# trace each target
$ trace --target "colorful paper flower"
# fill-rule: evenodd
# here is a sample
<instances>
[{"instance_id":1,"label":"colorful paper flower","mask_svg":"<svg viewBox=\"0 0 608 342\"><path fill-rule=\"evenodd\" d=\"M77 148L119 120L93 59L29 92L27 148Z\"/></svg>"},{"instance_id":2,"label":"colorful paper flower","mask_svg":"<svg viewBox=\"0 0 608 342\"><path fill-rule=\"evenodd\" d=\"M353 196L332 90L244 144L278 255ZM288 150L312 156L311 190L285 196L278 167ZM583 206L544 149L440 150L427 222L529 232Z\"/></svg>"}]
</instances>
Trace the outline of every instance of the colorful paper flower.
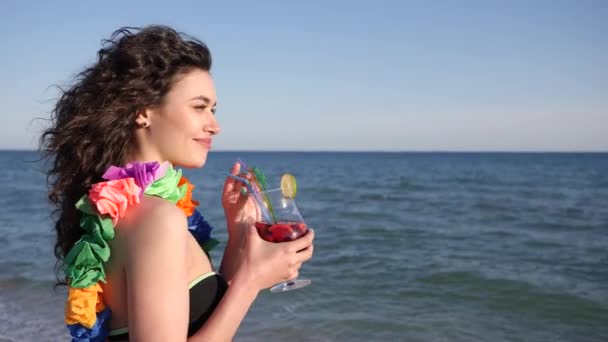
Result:
<instances>
[{"instance_id":1,"label":"colorful paper flower","mask_svg":"<svg viewBox=\"0 0 608 342\"><path fill-rule=\"evenodd\" d=\"M135 182L133 178L126 178L98 183L93 185L89 192L89 198L92 203L100 214L108 214L112 219L113 225L116 225L118 221L125 213L128 207L139 203L141 188Z\"/></svg>"},{"instance_id":2,"label":"colorful paper flower","mask_svg":"<svg viewBox=\"0 0 608 342\"><path fill-rule=\"evenodd\" d=\"M186 185L186 190L184 196L176 203L178 207L182 210L187 217L193 214L195 207L199 205L199 201L192 200L192 194L194 187L185 176L182 176L178 184L180 186Z\"/></svg>"},{"instance_id":3,"label":"colorful paper flower","mask_svg":"<svg viewBox=\"0 0 608 342\"><path fill-rule=\"evenodd\" d=\"M108 327L108 323L111 316L111 311L108 307L103 310L96 313L96 320L94 324L91 328L88 328L79 323L66 325L72 337L72 342L105 342L109 331Z\"/></svg>"},{"instance_id":4,"label":"colorful paper flower","mask_svg":"<svg viewBox=\"0 0 608 342\"><path fill-rule=\"evenodd\" d=\"M88 288L77 288L69 287L67 303L65 310L65 320L66 324L80 324L89 329L93 327L96 321L96 312L106 309L101 296L102 289L98 282Z\"/></svg>"},{"instance_id":5,"label":"colorful paper flower","mask_svg":"<svg viewBox=\"0 0 608 342\"><path fill-rule=\"evenodd\" d=\"M110 309L105 307L102 299L100 282L105 282L105 274L104 263L109 260L110 250L107 242L113 239L115 235L114 228L130 206L137 205L144 193L162 198L172 203L176 203L184 212L188 218L189 229L206 252L219 243L210 237L211 227L195 208L199 203L192 199L193 185L182 175L181 170L176 170L168 163L130 163L123 167L112 166L104 173L103 178L108 180L93 185L88 194L83 196L75 205L81 213L80 226L85 232L65 257L65 273L68 278L69 288L65 311L65 322L74 342L104 342L108 333L108 323L111 313Z\"/></svg>"},{"instance_id":6,"label":"colorful paper flower","mask_svg":"<svg viewBox=\"0 0 608 342\"><path fill-rule=\"evenodd\" d=\"M187 189L186 184L179 186L178 184L182 175L182 170L176 170L170 165L166 169L165 175L152 183L148 187L145 191L145 194L160 197L174 204L178 202L184 195Z\"/></svg>"},{"instance_id":7,"label":"colorful paper flower","mask_svg":"<svg viewBox=\"0 0 608 342\"><path fill-rule=\"evenodd\" d=\"M203 217L198 210L194 210L192 215L188 217L188 228L190 232L205 251L208 252L210 251L220 243L211 237L211 232L213 228Z\"/></svg>"},{"instance_id":8,"label":"colorful paper flower","mask_svg":"<svg viewBox=\"0 0 608 342\"><path fill-rule=\"evenodd\" d=\"M66 266L65 271L66 276L70 279L70 286L74 288L86 288L100 281L105 281L105 271L103 265L109 258L110 254L110 250L106 241L102 238L100 233L94 234L84 234L74 245L66 256L64 261Z\"/></svg>"},{"instance_id":9,"label":"colorful paper flower","mask_svg":"<svg viewBox=\"0 0 608 342\"><path fill-rule=\"evenodd\" d=\"M169 163L165 162L161 164L155 161L156 162L138 163L140 162L133 163L129 163L124 167L110 166L101 178L108 180L116 180L128 178L133 178L138 186L142 189L141 194L142 196L147 187L156 180L163 177L169 167Z\"/></svg>"}]
</instances>

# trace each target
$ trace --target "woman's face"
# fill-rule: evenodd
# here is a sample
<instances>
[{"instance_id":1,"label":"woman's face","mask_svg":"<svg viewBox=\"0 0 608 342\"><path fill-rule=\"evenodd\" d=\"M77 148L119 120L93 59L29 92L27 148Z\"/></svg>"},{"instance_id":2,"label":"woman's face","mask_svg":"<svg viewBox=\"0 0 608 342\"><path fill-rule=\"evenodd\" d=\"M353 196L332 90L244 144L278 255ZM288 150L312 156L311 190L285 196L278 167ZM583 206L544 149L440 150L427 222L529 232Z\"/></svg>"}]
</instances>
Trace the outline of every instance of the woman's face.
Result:
<instances>
[{"instance_id":1,"label":"woman's face","mask_svg":"<svg viewBox=\"0 0 608 342\"><path fill-rule=\"evenodd\" d=\"M208 72L197 68L178 77L171 89L166 95L161 106L147 110L145 116L138 116L137 121L146 120L148 127L139 129L143 134L141 148L146 160L170 161L177 166L190 168L203 166L212 144L212 137L220 132L220 128L215 117L216 95L212 78Z\"/></svg>"}]
</instances>

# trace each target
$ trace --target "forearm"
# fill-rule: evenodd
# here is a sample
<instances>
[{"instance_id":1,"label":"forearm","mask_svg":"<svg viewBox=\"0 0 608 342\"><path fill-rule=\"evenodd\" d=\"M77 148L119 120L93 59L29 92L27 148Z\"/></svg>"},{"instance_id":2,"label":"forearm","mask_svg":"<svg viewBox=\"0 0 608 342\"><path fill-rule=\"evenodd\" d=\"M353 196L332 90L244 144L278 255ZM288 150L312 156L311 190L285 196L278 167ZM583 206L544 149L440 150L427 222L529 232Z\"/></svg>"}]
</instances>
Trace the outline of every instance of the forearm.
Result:
<instances>
[{"instance_id":1,"label":"forearm","mask_svg":"<svg viewBox=\"0 0 608 342\"><path fill-rule=\"evenodd\" d=\"M229 226L229 231L231 231L223 256L220 268L220 272L226 281L230 284L238 268L238 264L239 256L243 247L243 234L237 234L238 230L236 229L231 229Z\"/></svg>"},{"instance_id":2,"label":"forearm","mask_svg":"<svg viewBox=\"0 0 608 342\"><path fill-rule=\"evenodd\" d=\"M198 330L196 334L187 339L190 342L215 341L231 341L250 307L257 296L258 290L251 286L251 280L244 277L240 274L235 275L232 283L213 313L203 326Z\"/></svg>"}]
</instances>

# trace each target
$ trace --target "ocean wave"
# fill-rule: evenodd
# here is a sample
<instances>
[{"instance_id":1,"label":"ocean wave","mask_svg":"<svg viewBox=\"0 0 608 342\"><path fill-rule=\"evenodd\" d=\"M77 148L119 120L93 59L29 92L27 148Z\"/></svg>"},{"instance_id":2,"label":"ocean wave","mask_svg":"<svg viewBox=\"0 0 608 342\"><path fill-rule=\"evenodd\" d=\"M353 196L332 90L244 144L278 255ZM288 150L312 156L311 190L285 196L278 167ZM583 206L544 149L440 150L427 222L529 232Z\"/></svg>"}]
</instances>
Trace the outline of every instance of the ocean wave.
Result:
<instances>
[{"instance_id":1,"label":"ocean wave","mask_svg":"<svg viewBox=\"0 0 608 342\"><path fill-rule=\"evenodd\" d=\"M408 198L407 196L391 193L364 193L359 195L360 200L382 201L402 201Z\"/></svg>"},{"instance_id":2,"label":"ocean wave","mask_svg":"<svg viewBox=\"0 0 608 342\"><path fill-rule=\"evenodd\" d=\"M345 188L341 188L332 186L320 186L316 187L305 187L298 189L298 192L304 192L308 193L321 195L326 194L335 194L348 193L352 192Z\"/></svg>"},{"instance_id":3,"label":"ocean wave","mask_svg":"<svg viewBox=\"0 0 608 342\"><path fill-rule=\"evenodd\" d=\"M595 301L565 292L538 287L523 281L507 279L487 278L477 273L464 271L455 271L437 273L417 279L424 283L435 286L443 287L443 296L454 296L466 301L474 301L497 310L506 311L517 314L525 314L535 317L541 317L547 319L555 319L565 322L608 325L608 304Z\"/></svg>"}]
</instances>

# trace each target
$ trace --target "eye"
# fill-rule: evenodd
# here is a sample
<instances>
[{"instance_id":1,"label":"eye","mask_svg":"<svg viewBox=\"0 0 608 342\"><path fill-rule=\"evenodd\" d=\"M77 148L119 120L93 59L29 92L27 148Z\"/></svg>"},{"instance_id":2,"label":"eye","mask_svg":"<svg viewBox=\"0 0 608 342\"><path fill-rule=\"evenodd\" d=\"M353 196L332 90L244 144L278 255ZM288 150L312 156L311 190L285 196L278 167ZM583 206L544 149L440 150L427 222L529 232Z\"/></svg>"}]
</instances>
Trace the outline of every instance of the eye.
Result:
<instances>
[{"instance_id":1,"label":"eye","mask_svg":"<svg viewBox=\"0 0 608 342\"><path fill-rule=\"evenodd\" d=\"M200 111L204 111L207 107L208 109L208 105L204 104L202 105L194 106L195 109ZM214 116L216 113L216 107L214 107L211 110L211 112Z\"/></svg>"}]
</instances>

